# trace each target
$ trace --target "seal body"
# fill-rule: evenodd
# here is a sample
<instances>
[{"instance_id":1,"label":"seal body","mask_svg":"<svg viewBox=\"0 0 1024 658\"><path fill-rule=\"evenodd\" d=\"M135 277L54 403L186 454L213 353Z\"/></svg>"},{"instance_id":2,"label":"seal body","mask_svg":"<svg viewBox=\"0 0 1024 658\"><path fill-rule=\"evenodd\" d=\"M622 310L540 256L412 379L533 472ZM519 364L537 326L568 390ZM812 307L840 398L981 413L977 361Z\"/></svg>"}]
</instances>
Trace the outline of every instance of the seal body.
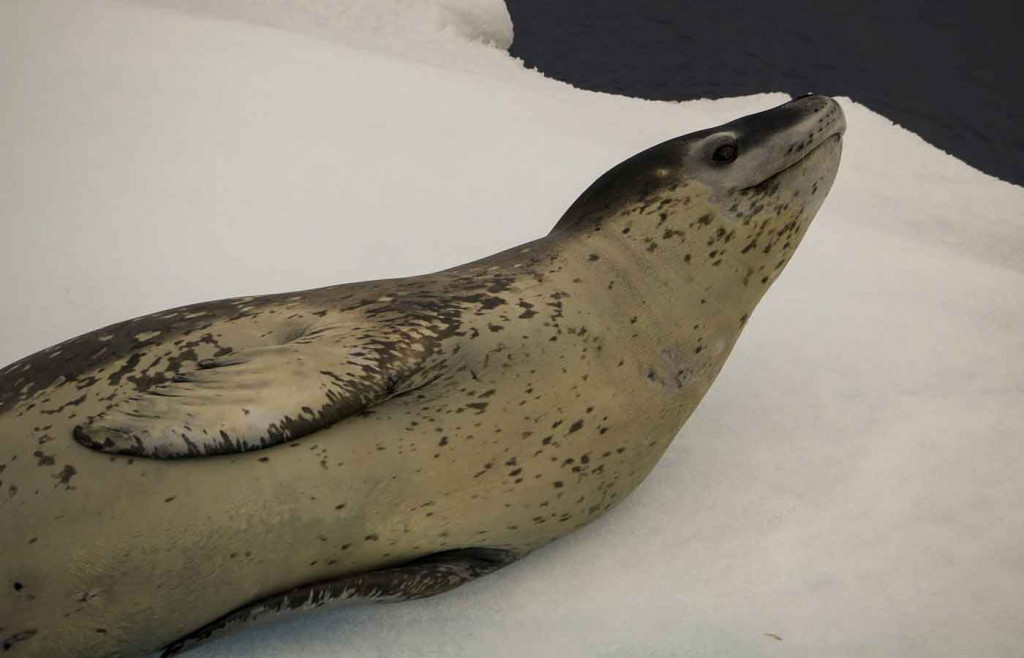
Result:
<instances>
[{"instance_id":1,"label":"seal body","mask_svg":"<svg viewBox=\"0 0 1024 658\"><path fill-rule=\"evenodd\" d=\"M758 301L793 253L837 171L844 120L834 100L811 95L758 115L665 142L626 161L595 182L544 238L469 264L429 275L192 305L132 320L82 335L0 370L0 637L6 655L21 657L138 656L159 649L255 602L298 591L321 582L343 583L303 599L399 600L439 592L489 570L442 558L475 548L517 558L587 523L619 502L646 476L710 386Z\"/></svg>"}]
</instances>

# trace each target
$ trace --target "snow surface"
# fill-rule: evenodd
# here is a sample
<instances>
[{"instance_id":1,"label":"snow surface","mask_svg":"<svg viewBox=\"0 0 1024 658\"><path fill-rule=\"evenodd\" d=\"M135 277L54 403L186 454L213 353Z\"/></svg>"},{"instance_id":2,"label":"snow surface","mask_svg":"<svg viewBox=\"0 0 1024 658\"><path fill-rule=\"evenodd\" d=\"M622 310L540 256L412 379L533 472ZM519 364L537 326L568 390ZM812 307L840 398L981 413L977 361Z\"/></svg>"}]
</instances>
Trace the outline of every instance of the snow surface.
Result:
<instances>
[{"instance_id":1,"label":"snow surface","mask_svg":"<svg viewBox=\"0 0 1024 658\"><path fill-rule=\"evenodd\" d=\"M420 62L441 63L448 67L474 66L480 55L466 57L466 41L474 41L506 50L511 46L513 35L511 18L502 0L244 0L134 0L142 4L165 7L196 14L280 28L364 49L413 58Z\"/></svg>"},{"instance_id":2,"label":"snow surface","mask_svg":"<svg viewBox=\"0 0 1024 658\"><path fill-rule=\"evenodd\" d=\"M653 473L633 496L595 523L494 575L433 600L324 613L243 633L194 651L196 658L472 656L772 656L1020 656L1024 634L1024 190L981 174L864 107L841 98L849 124L842 167L834 189L791 264L763 301L715 385ZM658 141L779 104L783 94L680 103L651 102L581 91L526 70L504 52L512 33L501 2L379 0L204 2L189 0L8 0L0 3L0 256L0 365L104 324L186 303L438 270L541 236L588 183L618 161Z\"/></svg>"}]
</instances>

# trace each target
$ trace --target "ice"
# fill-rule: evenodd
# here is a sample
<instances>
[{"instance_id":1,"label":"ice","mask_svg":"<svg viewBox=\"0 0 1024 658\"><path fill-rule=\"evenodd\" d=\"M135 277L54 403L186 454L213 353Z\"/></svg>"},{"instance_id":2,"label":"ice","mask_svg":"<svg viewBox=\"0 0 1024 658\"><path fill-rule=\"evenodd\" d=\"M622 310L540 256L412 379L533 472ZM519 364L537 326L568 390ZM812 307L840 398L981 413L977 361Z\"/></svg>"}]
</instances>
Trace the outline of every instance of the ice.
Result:
<instances>
[{"instance_id":1,"label":"ice","mask_svg":"<svg viewBox=\"0 0 1024 658\"><path fill-rule=\"evenodd\" d=\"M196 658L470 656L830 656L1018 656L1024 641L1024 477L1024 190L981 174L861 105L840 98L849 122L843 163L832 193L786 272L767 294L714 387L648 480L622 505L591 525L498 573L433 600L325 613L250 631L196 650ZM784 94L681 103L650 102L578 90L529 71L503 51L512 34L499 1L194 2L190 0L17 0L0 4L0 240L2 255L0 362L5 363L104 324L186 303L438 270L541 236L588 183L618 161L658 141L779 104Z\"/></svg>"}]
</instances>

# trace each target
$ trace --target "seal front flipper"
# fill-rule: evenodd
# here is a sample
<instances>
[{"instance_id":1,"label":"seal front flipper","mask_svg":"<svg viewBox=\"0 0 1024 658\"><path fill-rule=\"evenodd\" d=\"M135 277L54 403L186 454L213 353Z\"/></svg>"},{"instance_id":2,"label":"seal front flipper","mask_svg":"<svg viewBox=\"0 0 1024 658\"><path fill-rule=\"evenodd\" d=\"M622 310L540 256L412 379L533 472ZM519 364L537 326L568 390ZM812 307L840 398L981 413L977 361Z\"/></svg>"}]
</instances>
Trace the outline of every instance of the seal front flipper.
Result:
<instances>
[{"instance_id":1,"label":"seal front flipper","mask_svg":"<svg viewBox=\"0 0 1024 658\"><path fill-rule=\"evenodd\" d=\"M446 592L469 581L497 570L515 561L518 557L514 552L500 549L480 548L470 548L442 552L427 556L397 567L346 576L341 578L305 585L290 591L274 595L238 609L168 645L160 658L168 658L244 627L257 625L314 609L325 609L376 602L395 602L423 598Z\"/></svg>"},{"instance_id":2,"label":"seal front flipper","mask_svg":"<svg viewBox=\"0 0 1024 658\"><path fill-rule=\"evenodd\" d=\"M423 335L421 324L391 321L388 325L336 326L312 330L286 344L255 347L198 363L196 368L116 402L114 406L75 428L74 437L85 446L103 452L155 458L172 458L235 453L264 448L305 436L399 394L430 383L444 366L443 361L432 357L436 343Z\"/></svg>"}]
</instances>

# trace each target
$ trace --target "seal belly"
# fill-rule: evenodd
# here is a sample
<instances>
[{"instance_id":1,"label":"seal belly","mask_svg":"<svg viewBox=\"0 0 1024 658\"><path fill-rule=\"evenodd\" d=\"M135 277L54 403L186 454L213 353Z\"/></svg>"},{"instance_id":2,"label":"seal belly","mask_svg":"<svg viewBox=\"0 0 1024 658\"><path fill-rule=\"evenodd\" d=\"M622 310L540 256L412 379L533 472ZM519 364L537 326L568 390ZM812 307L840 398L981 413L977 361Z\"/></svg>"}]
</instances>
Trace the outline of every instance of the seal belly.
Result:
<instances>
[{"instance_id":1,"label":"seal belly","mask_svg":"<svg viewBox=\"0 0 1024 658\"><path fill-rule=\"evenodd\" d=\"M171 462L112 456L88 450L70 439L76 420L91 411L84 404L74 413L50 414L13 408L0 417L0 464L4 464L0 500L0 555L0 613L3 640L13 656L136 656L156 649L228 611L261 597L310 581L366 569L381 562L380 551L366 540L367 510L360 505L376 482L363 463L361 478L345 472L341 452L325 441L227 457ZM357 431L344 434L349 447L372 438ZM395 553L395 561L412 557Z\"/></svg>"}]
</instances>

